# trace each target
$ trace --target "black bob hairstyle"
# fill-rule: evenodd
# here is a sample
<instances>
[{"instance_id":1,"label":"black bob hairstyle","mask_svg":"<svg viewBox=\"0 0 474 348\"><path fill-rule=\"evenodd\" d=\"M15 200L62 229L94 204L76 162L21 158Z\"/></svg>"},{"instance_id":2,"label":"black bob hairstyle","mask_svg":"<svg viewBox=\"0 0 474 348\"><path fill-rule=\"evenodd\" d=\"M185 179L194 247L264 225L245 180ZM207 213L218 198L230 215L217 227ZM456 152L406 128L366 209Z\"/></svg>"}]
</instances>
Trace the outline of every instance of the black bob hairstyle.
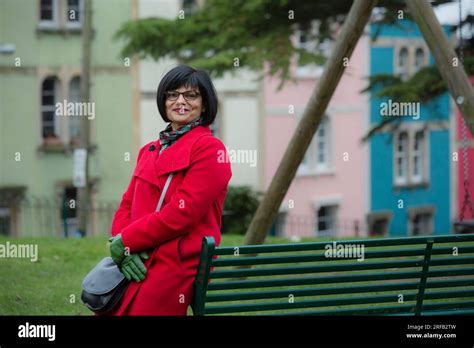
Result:
<instances>
[{"instance_id":1,"label":"black bob hairstyle","mask_svg":"<svg viewBox=\"0 0 474 348\"><path fill-rule=\"evenodd\" d=\"M216 92L213 84L207 72L203 70L197 69L184 65L179 65L168 72L162 79L159 84L156 97L157 104L160 115L165 122L171 122L166 115L166 97L165 92L178 89L183 86L194 88L198 88L202 98L203 108L204 110L201 115L204 121L202 125L209 125L213 123L216 117L218 106L218 101Z\"/></svg>"}]
</instances>

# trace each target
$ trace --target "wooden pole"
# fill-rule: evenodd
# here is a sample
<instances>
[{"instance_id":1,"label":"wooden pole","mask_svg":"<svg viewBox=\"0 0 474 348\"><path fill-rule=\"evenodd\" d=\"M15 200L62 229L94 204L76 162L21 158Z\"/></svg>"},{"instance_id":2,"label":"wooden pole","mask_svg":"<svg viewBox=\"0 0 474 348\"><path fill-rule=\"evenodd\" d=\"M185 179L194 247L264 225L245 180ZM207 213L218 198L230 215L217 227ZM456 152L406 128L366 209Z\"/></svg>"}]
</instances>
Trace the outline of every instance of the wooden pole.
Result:
<instances>
[{"instance_id":1,"label":"wooden pole","mask_svg":"<svg viewBox=\"0 0 474 348\"><path fill-rule=\"evenodd\" d=\"M90 196L88 172L89 168L90 130L89 121L88 117L81 117L81 129L79 143L79 148L86 150L85 181L85 187L79 187L77 191L77 197L78 201L77 205L78 209L78 227L81 234L85 235L87 234L88 210L92 208L90 202ZM81 90L82 102L86 103L90 102L91 49L92 31L92 4L91 0L84 0L83 26L82 39L82 51L81 74Z\"/></svg>"},{"instance_id":2,"label":"wooden pole","mask_svg":"<svg viewBox=\"0 0 474 348\"><path fill-rule=\"evenodd\" d=\"M474 93L462 63L451 46L430 4L424 0L408 0L406 3L409 10L429 47L441 75L448 85L448 89L455 101L471 133L474 134Z\"/></svg>"},{"instance_id":3,"label":"wooden pole","mask_svg":"<svg viewBox=\"0 0 474 348\"><path fill-rule=\"evenodd\" d=\"M340 35L335 43L335 47L325 66L324 72L310 98L301 120L297 127L268 189L254 216L244 239L244 244L260 244L264 242L266 235L277 215L281 203L292 181L308 147L317 129L329 102L337 86L354 49L366 25L377 0L355 0L349 12L341 31Z\"/></svg>"}]
</instances>

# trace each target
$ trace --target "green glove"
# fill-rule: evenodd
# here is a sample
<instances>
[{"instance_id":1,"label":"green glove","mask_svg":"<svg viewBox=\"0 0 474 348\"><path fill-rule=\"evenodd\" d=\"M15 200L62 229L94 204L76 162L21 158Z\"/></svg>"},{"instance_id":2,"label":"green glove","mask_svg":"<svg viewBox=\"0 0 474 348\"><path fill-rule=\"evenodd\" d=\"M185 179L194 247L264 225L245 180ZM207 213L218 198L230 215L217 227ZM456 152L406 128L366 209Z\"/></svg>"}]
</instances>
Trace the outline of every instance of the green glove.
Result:
<instances>
[{"instance_id":1,"label":"green glove","mask_svg":"<svg viewBox=\"0 0 474 348\"><path fill-rule=\"evenodd\" d=\"M134 280L138 282L144 279L147 271L145 266L141 259L147 260L149 256L146 252L141 252L126 256L122 262L120 266L121 271L129 281Z\"/></svg>"},{"instance_id":2,"label":"green glove","mask_svg":"<svg viewBox=\"0 0 474 348\"><path fill-rule=\"evenodd\" d=\"M108 241L112 243L110 245L110 250L111 256L114 262L119 266L120 266L122 262L125 258L126 257L125 252L126 251L121 236L121 234L117 234L115 237L111 237Z\"/></svg>"}]
</instances>

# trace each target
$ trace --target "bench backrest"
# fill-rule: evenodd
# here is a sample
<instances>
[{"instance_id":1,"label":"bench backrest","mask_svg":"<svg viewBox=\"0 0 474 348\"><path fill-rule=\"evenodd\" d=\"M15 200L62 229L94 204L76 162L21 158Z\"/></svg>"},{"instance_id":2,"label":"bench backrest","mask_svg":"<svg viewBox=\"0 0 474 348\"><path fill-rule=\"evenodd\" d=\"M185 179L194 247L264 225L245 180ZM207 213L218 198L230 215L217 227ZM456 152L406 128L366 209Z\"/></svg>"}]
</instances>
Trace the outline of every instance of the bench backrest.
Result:
<instances>
[{"instance_id":1,"label":"bench backrest","mask_svg":"<svg viewBox=\"0 0 474 348\"><path fill-rule=\"evenodd\" d=\"M268 314L351 315L355 314L378 315L474 314L474 234L354 240L343 240L332 242L226 247L215 247L214 238L204 237L195 283L194 315L221 314Z\"/></svg>"}]
</instances>

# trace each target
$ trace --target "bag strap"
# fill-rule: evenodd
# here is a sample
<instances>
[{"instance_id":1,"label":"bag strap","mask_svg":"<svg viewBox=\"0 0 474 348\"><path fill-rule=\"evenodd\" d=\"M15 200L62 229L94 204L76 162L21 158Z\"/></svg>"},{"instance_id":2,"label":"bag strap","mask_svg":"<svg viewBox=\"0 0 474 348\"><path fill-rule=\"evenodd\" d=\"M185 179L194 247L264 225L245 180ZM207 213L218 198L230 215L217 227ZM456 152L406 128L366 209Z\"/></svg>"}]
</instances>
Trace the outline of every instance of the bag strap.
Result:
<instances>
[{"instance_id":1,"label":"bag strap","mask_svg":"<svg viewBox=\"0 0 474 348\"><path fill-rule=\"evenodd\" d=\"M165 196L172 178L173 177L173 173L169 174L169 175L165 184L156 208L156 212L160 211L160 209L164 200Z\"/></svg>"}]
</instances>

